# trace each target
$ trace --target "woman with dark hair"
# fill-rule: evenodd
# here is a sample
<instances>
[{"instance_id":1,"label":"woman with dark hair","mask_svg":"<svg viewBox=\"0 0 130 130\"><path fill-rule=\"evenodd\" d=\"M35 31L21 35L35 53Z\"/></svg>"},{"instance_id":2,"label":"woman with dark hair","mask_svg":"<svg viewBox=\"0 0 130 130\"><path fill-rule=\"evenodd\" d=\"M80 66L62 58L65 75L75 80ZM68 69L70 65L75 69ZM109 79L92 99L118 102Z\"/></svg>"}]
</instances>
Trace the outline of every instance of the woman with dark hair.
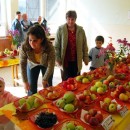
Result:
<instances>
[{"instance_id":1,"label":"woman with dark hair","mask_svg":"<svg viewBox=\"0 0 130 130\"><path fill-rule=\"evenodd\" d=\"M55 62L55 53L53 45L47 40L44 29L39 25L35 25L31 27L28 32L27 35L25 42L21 47L20 54L20 62L22 79L24 83L25 87L25 89L29 91L32 94L37 93L37 87L38 77L41 69L42 75L42 81L43 87L53 86L52 85L52 81L54 68Z\"/></svg>"}]
</instances>

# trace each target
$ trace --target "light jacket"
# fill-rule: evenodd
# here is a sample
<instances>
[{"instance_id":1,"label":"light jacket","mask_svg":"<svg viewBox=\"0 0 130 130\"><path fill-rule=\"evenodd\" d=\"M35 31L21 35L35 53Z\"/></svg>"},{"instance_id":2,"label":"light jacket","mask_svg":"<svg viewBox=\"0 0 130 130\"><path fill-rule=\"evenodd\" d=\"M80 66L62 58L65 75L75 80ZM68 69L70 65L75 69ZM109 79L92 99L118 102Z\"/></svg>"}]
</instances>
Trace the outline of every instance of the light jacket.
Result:
<instances>
[{"instance_id":1,"label":"light jacket","mask_svg":"<svg viewBox=\"0 0 130 130\"><path fill-rule=\"evenodd\" d=\"M51 74L53 73L55 64L55 51L53 45L51 43L47 43L49 44L43 48L42 55L40 60L40 64L37 64L37 62L35 58L34 52L30 45L25 43L24 43L21 48L20 51L20 59L21 73L23 82L28 82L27 75L27 63L33 63L39 65L41 65L47 68L47 69L43 77L44 78L42 79L47 81ZM30 68L32 68L31 65Z\"/></svg>"},{"instance_id":2,"label":"light jacket","mask_svg":"<svg viewBox=\"0 0 130 130\"><path fill-rule=\"evenodd\" d=\"M79 73L82 68L82 60L86 63L88 63L88 52L87 41L85 33L82 27L77 25L76 23L76 45L77 57L78 71ZM60 26L57 31L55 41L55 47L56 57L56 61L62 62L62 67L65 67L63 66L64 64L64 60L67 46L68 42L68 33L67 24L63 24L65 25Z\"/></svg>"}]
</instances>

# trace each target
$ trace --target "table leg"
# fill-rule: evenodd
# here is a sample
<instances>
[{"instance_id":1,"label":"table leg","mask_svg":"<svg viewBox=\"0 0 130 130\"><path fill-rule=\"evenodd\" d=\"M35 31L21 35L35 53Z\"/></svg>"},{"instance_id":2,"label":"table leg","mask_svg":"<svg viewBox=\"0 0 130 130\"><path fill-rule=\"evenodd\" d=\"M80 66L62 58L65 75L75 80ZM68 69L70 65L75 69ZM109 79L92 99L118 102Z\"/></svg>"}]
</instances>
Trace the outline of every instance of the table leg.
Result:
<instances>
[{"instance_id":1,"label":"table leg","mask_svg":"<svg viewBox=\"0 0 130 130\"><path fill-rule=\"evenodd\" d=\"M15 69L16 79L18 79L18 65L15 65ZM18 81L17 83L16 83L18 87L19 85Z\"/></svg>"},{"instance_id":2,"label":"table leg","mask_svg":"<svg viewBox=\"0 0 130 130\"><path fill-rule=\"evenodd\" d=\"M14 87L15 85L15 80L14 82L15 77L14 72L14 65L11 66L12 74L12 80Z\"/></svg>"}]
</instances>

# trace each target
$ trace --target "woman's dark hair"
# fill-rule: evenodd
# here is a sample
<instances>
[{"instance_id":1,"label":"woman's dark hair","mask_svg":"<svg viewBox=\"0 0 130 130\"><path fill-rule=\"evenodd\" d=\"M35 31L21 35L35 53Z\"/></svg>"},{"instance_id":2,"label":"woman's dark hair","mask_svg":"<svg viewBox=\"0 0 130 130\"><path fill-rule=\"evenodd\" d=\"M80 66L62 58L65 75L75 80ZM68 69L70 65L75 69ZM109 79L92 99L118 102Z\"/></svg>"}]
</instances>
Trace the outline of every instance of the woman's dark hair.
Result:
<instances>
[{"instance_id":1,"label":"woman's dark hair","mask_svg":"<svg viewBox=\"0 0 130 130\"><path fill-rule=\"evenodd\" d=\"M66 15L66 20L67 18L67 17L76 19L77 17L76 11L72 10L71 10L67 12Z\"/></svg>"},{"instance_id":2,"label":"woman's dark hair","mask_svg":"<svg viewBox=\"0 0 130 130\"><path fill-rule=\"evenodd\" d=\"M29 36L30 34L35 36L35 37L39 39L43 39L42 44L43 47L48 41L44 30L41 25L37 25L39 24L35 25L34 25L30 27L27 33L26 43L28 43L29 39Z\"/></svg>"},{"instance_id":3,"label":"woman's dark hair","mask_svg":"<svg viewBox=\"0 0 130 130\"><path fill-rule=\"evenodd\" d=\"M97 36L95 40L96 41L102 41L104 44L104 37L102 36Z\"/></svg>"}]
</instances>

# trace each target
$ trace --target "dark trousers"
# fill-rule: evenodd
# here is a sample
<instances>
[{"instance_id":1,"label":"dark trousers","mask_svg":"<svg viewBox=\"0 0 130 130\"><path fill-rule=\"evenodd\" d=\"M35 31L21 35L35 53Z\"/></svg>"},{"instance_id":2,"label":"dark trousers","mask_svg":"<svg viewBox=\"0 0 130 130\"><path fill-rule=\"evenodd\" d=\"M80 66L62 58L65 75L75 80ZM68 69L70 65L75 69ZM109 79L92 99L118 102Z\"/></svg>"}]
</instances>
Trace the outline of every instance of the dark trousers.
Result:
<instances>
[{"instance_id":1,"label":"dark trousers","mask_svg":"<svg viewBox=\"0 0 130 130\"><path fill-rule=\"evenodd\" d=\"M71 78L78 76L76 75L80 75L80 72L78 73L77 61L73 61L75 62L68 62L68 67L64 67L62 71L61 69L61 75L62 81L68 80L66 79L73 77Z\"/></svg>"},{"instance_id":2,"label":"dark trousers","mask_svg":"<svg viewBox=\"0 0 130 130\"><path fill-rule=\"evenodd\" d=\"M30 85L30 90L32 94L38 93L37 92L37 87L38 79L40 71L40 69L42 73L42 77L43 77L45 73L47 68L43 66L37 66L31 69L30 70L29 66L27 66L27 73L28 81ZM48 80L49 86L52 86L53 73Z\"/></svg>"}]
</instances>

